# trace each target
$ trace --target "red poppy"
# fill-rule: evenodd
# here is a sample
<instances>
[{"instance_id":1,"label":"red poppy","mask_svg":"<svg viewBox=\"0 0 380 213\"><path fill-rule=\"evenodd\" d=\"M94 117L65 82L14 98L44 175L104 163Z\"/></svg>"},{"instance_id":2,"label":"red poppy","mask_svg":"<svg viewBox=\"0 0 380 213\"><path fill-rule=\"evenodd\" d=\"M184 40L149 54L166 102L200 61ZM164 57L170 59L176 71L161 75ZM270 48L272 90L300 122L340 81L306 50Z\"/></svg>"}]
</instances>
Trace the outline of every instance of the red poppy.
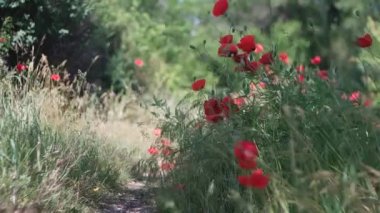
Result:
<instances>
[{"instance_id":1,"label":"red poppy","mask_svg":"<svg viewBox=\"0 0 380 213\"><path fill-rule=\"evenodd\" d=\"M236 112L240 110L239 109L238 105L235 104L234 99L229 96L227 96L223 98L221 102L221 106L223 110L224 116L228 117L231 111L232 111Z\"/></svg>"},{"instance_id":2,"label":"red poppy","mask_svg":"<svg viewBox=\"0 0 380 213\"><path fill-rule=\"evenodd\" d=\"M220 38L219 43L222 44L229 44L233 43L233 35L229 34L227 35L225 35Z\"/></svg>"},{"instance_id":3,"label":"red poppy","mask_svg":"<svg viewBox=\"0 0 380 213\"><path fill-rule=\"evenodd\" d=\"M138 58L134 60L134 63L137 67L142 68L144 65L144 61L142 59Z\"/></svg>"},{"instance_id":4,"label":"red poppy","mask_svg":"<svg viewBox=\"0 0 380 213\"><path fill-rule=\"evenodd\" d=\"M222 57L231 57L235 56L238 52L238 49L236 45L234 44L229 44L225 43L227 44L221 44L221 45L218 50L218 55Z\"/></svg>"},{"instance_id":5,"label":"red poppy","mask_svg":"<svg viewBox=\"0 0 380 213\"><path fill-rule=\"evenodd\" d=\"M158 128L156 128L153 130L153 134L158 137L160 137L162 132L162 129Z\"/></svg>"},{"instance_id":6,"label":"red poppy","mask_svg":"<svg viewBox=\"0 0 380 213\"><path fill-rule=\"evenodd\" d=\"M373 102L373 100L371 99L366 99L363 104L365 107L369 107L372 106Z\"/></svg>"},{"instance_id":7,"label":"red poppy","mask_svg":"<svg viewBox=\"0 0 380 213\"><path fill-rule=\"evenodd\" d=\"M247 35L242 38L241 37L240 43L237 44L238 47L242 50L247 53L249 53L255 50L256 45L255 43L255 39L253 35Z\"/></svg>"},{"instance_id":8,"label":"red poppy","mask_svg":"<svg viewBox=\"0 0 380 213\"><path fill-rule=\"evenodd\" d=\"M202 90L205 86L206 80L204 79L200 79L195 81L194 82L192 85L192 90L194 91L198 91Z\"/></svg>"},{"instance_id":9,"label":"red poppy","mask_svg":"<svg viewBox=\"0 0 380 213\"><path fill-rule=\"evenodd\" d=\"M318 77L322 79L323 80L328 80L329 75L327 70L318 70L320 71L316 71L318 72L316 73Z\"/></svg>"},{"instance_id":10,"label":"red poppy","mask_svg":"<svg viewBox=\"0 0 380 213\"><path fill-rule=\"evenodd\" d=\"M0 37L0 43L4 43L8 40L6 38L2 37Z\"/></svg>"},{"instance_id":11,"label":"red poppy","mask_svg":"<svg viewBox=\"0 0 380 213\"><path fill-rule=\"evenodd\" d=\"M171 148L167 147L162 150L162 154L165 156L170 156L173 152L173 150Z\"/></svg>"},{"instance_id":12,"label":"red poppy","mask_svg":"<svg viewBox=\"0 0 380 213\"><path fill-rule=\"evenodd\" d=\"M153 155L157 155L159 152L157 148L152 146L148 149L149 154Z\"/></svg>"},{"instance_id":13,"label":"red poppy","mask_svg":"<svg viewBox=\"0 0 380 213\"><path fill-rule=\"evenodd\" d=\"M248 54L244 53L242 54L235 55L231 58L237 63L241 63L244 62L244 63L248 62Z\"/></svg>"},{"instance_id":14,"label":"red poppy","mask_svg":"<svg viewBox=\"0 0 380 213\"><path fill-rule=\"evenodd\" d=\"M250 62L247 64L246 65L247 69L250 71L254 72L259 69L261 64L259 63L261 62L253 61L251 62Z\"/></svg>"},{"instance_id":15,"label":"red poppy","mask_svg":"<svg viewBox=\"0 0 380 213\"><path fill-rule=\"evenodd\" d=\"M245 140L237 142L234 148L234 154L238 161L250 161L254 160L259 156L259 152L257 146L254 142Z\"/></svg>"},{"instance_id":16,"label":"red poppy","mask_svg":"<svg viewBox=\"0 0 380 213\"><path fill-rule=\"evenodd\" d=\"M259 61L261 64L268 65L272 64L273 60L273 57L271 52L269 52L264 54L263 54Z\"/></svg>"},{"instance_id":17,"label":"red poppy","mask_svg":"<svg viewBox=\"0 0 380 213\"><path fill-rule=\"evenodd\" d=\"M218 100L214 99L210 99L204 102L204 111L206 118L207 121L212 122L217 122L223 119L223 115L222 113L223 111L221 106Z\"/></svg>"},{"instance_id":18,"label":"red poppy","mask_svg":"<svg viewBox=\"0 0 380 213\"><path fill-rule=\"evenodd\" d=\"M164 137L161 141L162 145L166 147L170 146L171 145L171 141L169 139L165 138Z\"/></svg>"},{"instance_id":19,"label":"red poppy","mask_svg":"<svg viewBox=\"0 0 380 213\"><path fill-rule=\"evenodd\" d=\"M174 163L168 162L165 162L161 163L161 169L165 171L169 171L173 169L174 169L175 165Z\"/></svg>"},{"instance_id":20,"label":"red poppy","mask_svg":"<svg viewBox=\"0 0 380 213\"><path fill-rule=\"evenodd\" d=\"M265 89L267 85L265 82L262 81L258 83L258 85L261 89Z\"/></svg>"},{"instance_id":21,"label":"red poppy","mask_svg":"<svg viewBox=\"0 0 380 213\"><path fill-rule=\"evenodd\" d=\"M286 64L289 64L289 57L287 53L286 52L283 52L279 53L279 60Z\"/></svg>"},{"instance_id":22,"label":"red poppy","mask_svg":"<svg viewBox=\"0 0 380 213\"><path fill-rule=\"evenodd\" d=\"M304 83L305 78L304 74L301 74L297 75L297 81L302 84L303 83Z\"/></svg>"},{"instance_id":23,"label":"red poppy","mask_svg":"<svg viewBox=\"0 0 380 213\"><path fill-rule=\"evenodd\" d=\"M224 15L228 8L228 0L216 0L216 1L213 8L212 13L215 17L217 17L223 15Z\"/></svg>"},{"instance_id":24,"label":"red poppy","mask_svg":"<svg viewBox=\"0 0 380 213\"><path fill-rule=\"evenodd\" d=\"M251 175L245 176L239 176L238 179L239 183L244 186L253 188L262 189L266 188L269 183L269 177L268 175L264 175L262 169L258 169L254 171L253 171Z\"/></svg>"},{"instance_id":25,"label":"red poppy","mask_svg":"<svg viewBox=\"0 0 380 213\"><path fill-rule=\"evenodd\" d=\"M52 74L50 78L51 78L52 81L60 81L60 79L61 79L59 74Z\"/></svg>"},{"instance_id":26,"label":"red poppy","mask_svg":"<svg viewBox=\"0 0 380 213\"><path fill-rule=\"evenodd\" d=\"M311 61L311 64L315 65L319 65L321 62L321 57L319 56L313 56L315 57L311 58L310 63Z\"/></svg>"},{"instance_id":27,"label":"red poppy","mask_svg":"<svg viewBox=\"0 0 380 213\"><path fill-rule=\"evenodd\" d=\"M299 73L304 73L305 72L305 68L304 65L300 65L296 67L296 71Z\"/></svg>"},{"instance_id":28,"label":"red poppy","mask_svg":"<svg viewBox=\"0 0 380 213\"><path fill-rule=\"evenodd\" d=\"M256 160L238 160L239 167L243 169L255 169L257 166Z\"/></svg>"},{"instance_id":29,"label":"red poppy","mask_svg":"<svg viewBox=\"0 0 380 213\"><path fill-rule=\"evenodd\" d=\"M28 68L29 67L24 64L20 64L19 62L16 66L17 72L20 73L25 70L28 69Z\"/></svg>"},{"instance_id":30,"label":"red poppy","mask_svg":"<svg viewBox=\"0 0 380 213\"><path fill-rule=\"evenodd\" d=\"M372 38L370 34L367 33L362 36L358 38L357 39L357 45L362 48L366 48L371 46L372 44Z\"/></svg>"},{"instance_id":31,"label":"red poppy","mask_svg":"<svg viewBox=\"0 0 380 213\"><path fill-rule=\"evenodd\" d=\"M263 50L264 52L264 46L262 44L258 43L257 42L255 48L254 52L257 54L262 52Z\"/></svg>"},{"instance_id":32,"label":"red poppy","mask_svg":"<svg viewBox=\"0 0 380 213\"><path fill-rule=\"evenodd\" d=\"M243 97L237 97L239 98L234 98L233 101L233 103L239 107L240 109L245 103L245 98Z\"/></svg>"},{"instance_id":33,"label":"red poppy","mask_svg":"<svg viewBox=\"0 0 380 213\"><path fill-rule=\"evenodd\" d=\"M354 92L353 92L350 94L349 99L351 102L358 102L360 98L361 94L360 91L356 91Z\"/></svg>"}]
</instances>

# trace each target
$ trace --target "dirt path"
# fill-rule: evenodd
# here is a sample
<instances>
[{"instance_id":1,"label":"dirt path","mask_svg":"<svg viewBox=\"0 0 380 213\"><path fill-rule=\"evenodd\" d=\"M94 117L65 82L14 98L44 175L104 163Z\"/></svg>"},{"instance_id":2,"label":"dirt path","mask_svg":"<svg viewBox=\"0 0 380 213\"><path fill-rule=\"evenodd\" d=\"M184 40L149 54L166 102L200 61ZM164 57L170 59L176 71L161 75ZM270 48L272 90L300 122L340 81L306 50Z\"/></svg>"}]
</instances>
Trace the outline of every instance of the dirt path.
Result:
<instances>
[{"instance_id":1,"label":"dirt path","mask_svg":"<svg viewBox=\"0 0 380 213\"><path fill-rule=\"evenodd\" d=\"M101 208L100 208L99 212L108 213L156 213L154 206L154 204L152 200L153 196L148 187L143 182L135 181L130 181L127 185L125 191L113 196L107 199L100 204Z\"/></svg>"}]
</instances>

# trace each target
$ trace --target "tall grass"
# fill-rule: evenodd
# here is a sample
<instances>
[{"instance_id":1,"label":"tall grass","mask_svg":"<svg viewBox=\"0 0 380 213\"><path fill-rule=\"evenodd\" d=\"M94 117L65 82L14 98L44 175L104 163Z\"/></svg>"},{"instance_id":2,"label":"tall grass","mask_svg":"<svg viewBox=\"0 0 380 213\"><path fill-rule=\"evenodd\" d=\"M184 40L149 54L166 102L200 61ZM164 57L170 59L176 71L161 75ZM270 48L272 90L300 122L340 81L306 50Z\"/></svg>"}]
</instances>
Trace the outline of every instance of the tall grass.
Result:
<instances>
[{"instance_id":1,"label":"tall grass","mask_svg":"<svg viewBox=\"0 0 380 213\"><path fill-rule=\"evenodd\" d=\"M59 90L31 83L33 78L15 78L13 74L6 74L0 81L0 208L16 209L25 207L42 209L49 212L93 212L101 193L105 190L116 189L119 185L121 176L126 177L126 166L116 162L128 162L129 157L123 148L118 150L97 137L86 124L79 127L76 118L80 116L77 111L63 108L67 103L66 99ZM52 116L58 117L59 123L52 123ZM60 89L65 88L69 89L73 85L62 85Z\"/></svg>"}]
</instances>

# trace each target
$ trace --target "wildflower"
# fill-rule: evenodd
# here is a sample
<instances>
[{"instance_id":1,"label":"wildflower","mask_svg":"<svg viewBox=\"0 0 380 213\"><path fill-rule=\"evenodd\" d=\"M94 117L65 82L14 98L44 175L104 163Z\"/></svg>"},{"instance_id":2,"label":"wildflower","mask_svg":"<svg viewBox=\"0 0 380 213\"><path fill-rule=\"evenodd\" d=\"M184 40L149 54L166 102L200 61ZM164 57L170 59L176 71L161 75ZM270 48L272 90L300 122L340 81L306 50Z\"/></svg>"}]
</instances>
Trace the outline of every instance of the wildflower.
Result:
<instances>
[{"instance_id":1,"label":"wildflower","mask_svg":"<svg viewBox=\"0 0 380 213\"><path fill-rule=\"evenodd\" d=\"M245 176L239 176L238 179L239 183L244 186L253 188L262 189L266 188L269 183L269 177L268 175L264 175L262 169L257 169L252 172L251 175Z\"/></svg>"},{"instance_id":2,"label":"wildflower","mask_svg":"<svg viewBox=\"0 0 380 213\"><path fill-rule=\"evenodd\" d=\"M162 154L165 156L170 156L173 152L173 150L169 147L167 147L162 150Z\"/></svg>"},{"instance_id":3,"label":"wildflower","mask_svg":"<svg viewBox=\"0 0 380 213\"><path fill-rule=\"evenodd\" d=\"M221 45L218 50L218 56L225 57L231 57L235 56L238 52L238 49L236 45L235 44L231 44L225 43L226 44L221 44Z\"/></svg>"},{"instance_id":4,"label":"wildflower","mask_svg":"<svg viewBox=\"0 0 380 213\"><path fill-rule=\"evenodd\" d=\"M299 74L298 76L297 74L297 81L302 84L303 82L304 84L305 76L303 74Z\"/></svg>"},{"instance_id":5,"label":"wildflower","mask_svg":"<svg viewBox=\"0 0 380 213\"><path fill-rule=\"evenodd\" d=\"M264 54L263 54L259 61L261 64L268 65L272 64L273 60L273 57L271 52L269 52Z\"/></svg>"},{"instance_id":6,"label":"wildflower","mask_svg":"<svg viewBox=\"0 0 380 213\"><path fill-rule=\"evenodd\" d=\"M142 68L144 65L144 61L142 59L138 58L137 57L134 61L134 63L138 68Z\"/></svg>"},{"instance_id":7,"label":"wildflower","mask_svg":"<svg viewBox=\"0 0 380 213\"><path fill-rule=\"evenodd\" d=\"M24 65L26 64L21 64L19 62L16 66L16 69L18 73L20 73L29 68L28 67L28 66Z\"/></svg>"},{"instance_id":8,"label":"wildflower","mask_svg":"<svg viewBox=\"0 0 380 213\"><path fill-rule=\"evenodd\" d=\"M161 169L165 171L169 171L173 169L174 169L175 165L174 163L168 162L165 162L161 163Z\"/></svg>"},{"instance_id":9,"label":"wildflower","mask_svg":"<svg viewBox=\"0 0 380 213\"><path fill-rule=\"evenodd\" d=\"M204 102L204 111L206 118L207 121L212 122L217 122L223 119L222 108L218 100L214 99L210 99Z\"/></svg>"},{"instance_id":10,"label":"wildflower","mask_svg":"<svg viewBox=\"0 0 380 213\"><path fill-rule=\"evenodd\" d=\"M255 49L254 52L255 53L257 54L262 52L264 49L263 45L259 43L256 43Z\"/></svg>"},{"instance_id":11,"label":"wildflower","mask_svg":"<svg viewBox=\"0 0 380 213\"><path fill-rule=\"evenodd\" d=\"M52 74L50 78L51 78L52 81L60 81L60 79L61 79L59 74Z\"/></svg>"},{"instance_id":12,"label":"wildflower","mask_svg":"<svg viewBox=\"0 0 380 213\"><path fill-rule=\"evenodd\" d=\"M258 85L261 89L265 89L267 85L265 82L261 81L258 83Z\"/></svg>"},{"instance_id":13,"label":"wildflower","mask_svg":"<svg viewBox=\"0 0 380 213\"><path fill-rule=\"evenodd\" d=\"M247 35L242 38L241 37L240 43L237 44L238 47L242 50L247 53L249 53L255 50L256 46L255 41L255 39L253 35Z\"/></svg>"},{"instance_id":14,"label":"wildflower","mask_svg":"<svg viewBox=\"0 0 380 213\"><path fill-rule=\"evenodd\" d=\"M287 53L286 52L283 52L279 53L279 60L286 64L289 64L289 57Z\"/></svg>"},{"instance_id":15,"label":"wildflower","mask_svg":"<svg viewBox=\"0 0 380 213\"><path fill-rule=\"evenodd\" d=\"M362 36L357 38L357 42L356 42L359 47L363 48L367 48L371 46L372 44L372 38L370 34L367 33Z\"/></svg>"},{"instance_id":16,"label":"wildflower","mask_svg":"<svg viewBox=\"0 0 380 213\"><path fill-rule=\"evenodd\" d=\"M7 39L3 37L0 37L0 43L3 43L7 42Z\"/></svg>"},{"instance_id":17,"label":"wildflower","mask_svg":"<svg viewBox=\"0 0 380 213\"><path fill-rule=\"evenodd\" d=\"M233 35L229 34L227 35L225 35L220 38L219 43L222 44L229 44L233 43Z\"/></svg>"},{"instance_id":18,"label":"wildflower","mask_svg":"<svg viewBox=\"0 0 380 213\"><path fill-rule=\"evenodd\" d=\"M237 142L234 148L234 154L238 161L249 161L254 160L259 156L259 152L257 146L253 141L244 140L242 141Z\"/></svg>"},{"instance_id":19,"label":"wildflower","mask_svg":"<svg viewBox=\"0 0 380 213\"><path fill-rule=\"evenodd\" d=\"M192 90L194 91L198 91L202 90L205 86L206 81L205 79L202 79L194 81L194 83L192 85Z\"/></svg>"},{"instance_id":20,"label":"wildflower","mask_svg":"<svg viewBox=\"0 0 380 213\"><path fill-rule=\"evenodd\" d=\"M328 71L326 70L318 70L320 71L316 71L318 72L316 73L318 77L322 79L323 80L328 80L329 74L328 76Z\"/></svg>"},{"instance_id":21,"label":"wildflower","mask_svg":"<svg viewBox=\"0 0 380 213\"><path fill-rule=\"evenodd\" d=\"M162 145L165 147L167 147L171 145L171 141L169 139L165 138L164 137L161 141Z\"/></svg>"},{"instance_id":22,"label":"wildflower","mask_svg":"<svg viewBox=\"0 0 380 213\"><path fill-rule=\"evenodd\" d=\"M245 98L243 97L237 97L239 98L234 98L233 101L234 104L240 108L245 104Z\"/></svg>"},{"instance_id":23,"label":"wildflower","mask_svg":"<svg viewBox=\"0 0 380 213\"><path fill-rule=\"evenodd\" d=\"M245 62L243 63L249 62L248 59L248 54L244 53L242 54L238 54L233 56L232 58L236 63L240 63Z\"/></svg>"},{"instance_id":24,"label":"wildflower","mask_svg":"<svg viewBox=\"0 0 380 213\"><path fill-rule=\"evenodd\" d=\"M239 107L235 104L234 99L229 96L227 96L222 99L221 104L220 104L223 110L224 116L228 117L231 111L231 110L235 112L239 111Z\"/></svg>"},{"instance_id":25,"label":"wildflower","mask_svg":"<svg viewBox=\"0 0 380 213\"><path fill-rule=\"evenodd\" d=\"M224 15L228 8L228 0L216 0L216 1L213 8L212 12L213 16L217 17L223 15Z\"/></svg>"},{"instance_id":26,"label":"wildflower","mask_svg":"<svg viewBox=\"0 0 380 213\"><path fill-rule=\"evenodd\" d=\"M160 128L156 128L153 130L153 134L158 137L160 137L162 133L162 129Z\"/></svg>"},{"instance_id":27,"label":"wildflower","mask_svg":"<svg viewBox=\"0 0 380 213\"><path fill-rule=\"evenodd\" d=\"M360 91L354 91L356 92L352 92L349 97L349 100L352 102L358 102L361 95Z\"/></svg>"},{"instance_id":28,"label":"wildflower","mask_svg":"<svg viewBox=\"0 0 380 213\"><path fill-rule=\"evenodd\" d=\"M148 153L152 155L155 155L159 153L158 149L156 147L152 146L148 149Z\"/></svg>"},{"instance_id":29,"label":"wildflower","mask_svg":"<svg viewBox=\"0 0 380 213\"><path fill-rule=\"evenodd\" d=\"M319 65L321 62L321 57L319 56L314 56L314 57L310 59L311 64L315 65Z\"/></svg>"},{"instance_id":30,"label":"wildflower","mask_svg":"<svg viewBox=\"0 0 380 213\"><path fill-rule=\"evenodd\" d=\"M373 100L371 99L366 99L363 104L365 107L371 107L373 103Z\"/></svg>"},{"instance_id":31,"label":"wildflower","mask_svg":"<svg viewBox=\"0 0 380 213\"><path fill-rule=\"evenodd\" d=\"M305 68L304 65L300 65L296 67L296 71L299 73L304 73L305 72Z\"/></svg>"}]
</instances>

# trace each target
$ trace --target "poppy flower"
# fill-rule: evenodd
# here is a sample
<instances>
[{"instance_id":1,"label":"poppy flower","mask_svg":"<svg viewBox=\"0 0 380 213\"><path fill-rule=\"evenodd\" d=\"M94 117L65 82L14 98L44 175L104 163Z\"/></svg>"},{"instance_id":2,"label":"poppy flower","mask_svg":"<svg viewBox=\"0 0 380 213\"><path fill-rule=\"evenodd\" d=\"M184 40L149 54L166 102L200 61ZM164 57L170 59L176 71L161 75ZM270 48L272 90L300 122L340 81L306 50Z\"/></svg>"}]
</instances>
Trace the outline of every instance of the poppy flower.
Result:
<instances>
[{"instance_id":1,"label":"poppy flower","mask_svg":"<svg viewBox=\"0 0 380 213\"><path fill-rule=\"evenodd\" d=\"M161 128L155 128L153 131L153 135L159 137L161 136L162 130Z\"/></svg>"},{"instance_id":2,"label":"poppy flower","mask_svg":"<svg viewBox=\"0 0 380 213\"><path fill-rule=\"evenodd\" d=\"M166 147L170 146L171 145L171 141L169 139L165 138L164 137L161 141L162 145Z\"/></svg>"},{"instance_id":3,"label":"poppy flower","mask_svg":"<svg viewBox=\"0 0 380 213\"><path fill-rule=\"evenodd\" d=\"M148 150L149 154L153 155L157 155L159 152L157 148L153 146L151 146Z\"/></svg>"},{"instance_id":4,"label":"poppy flower","mask_svg":"<svg viewBox=\"0 0 380 213\"><path fill-rule=\"evenodd\" d=\"M19 62L16 66L17 72L20 73L25 70L28 69L28 68L29 67L24 64L20 64Z\"/></svg>"},{"instance_id":5,"label":"poppy flower","mask_svg":"<svg viewBox=\"0 0 380 213\"><path fill-rule=\"evenodd\" d=\"M235 56L238 52L238 49L236 45L235 44L231 44L225 43L227 44L221 44L221 45L218 50L218 56L225 57L231 57Z\"/></svg>"},{"instance_id":6,"label":"poppy flower","mask_svg":"<svg viewBox=\"0 0 380 213\"><path fill-rule=\"evenodd\" d=\"M234 99L229 96L227 96L223 98L221 102L221 106L223 110L224 116L228 117L231 111L232 111L236 112L240 110L239 109L238 105L235 104Z\"/></svg>"},{"instance_id":7,"label":"poppy flower","mask_svg":"<svg viewBox=\"0 0 380 213\"><path fill-rule=\"evenodd\" d=\"M167 147L162 150L162 154L165 156L170 156L173 152L173 150L171 148Z\"/></svg>"},{"instance_id":8,"label":"poppy flower","mask_svg":"<svg viewBox=\"0 0 380 213\"><path fill-rule=\"evenodd\" d=\"M238 47L242 50L247 53L249 53L255 50L256 46L255 39L253 35L247 35L242 38L241 37L240 43L237 44Z\"/></svg>"},{"instance_id":9,"label":"poppy flower","mask_svg":"<svg viewBox=\"0 0 380 213\"><path fill-rule=\"evenodd\" d=\"M262 44L258 43L256 43L254 53L256 53L257 54L262 52L263 50L264 52L264 46Z\"/></svg>"},{"instance_id":10,"label":"poppy flower","mask_svg":"<svg viewBox=\"0 0 380 213\"><path fill-rule=\"evenodd\" d=\"M227 35L225 35L220 38L219 43L222 44L229 44L233 43L233 35L229 34Z\"/></svg>"},{"instance_id":11,"label":"poppy flower","mask_svg":"<svg viewBox=\"0 0 380 213\"><path fill-rule=\"evenodd\" d=\"M256 160L238 160L238 164L240 168L245 169L255 169L257 166Z\"/></svg>"},{"instance_id":12,"label":"poppy flower","mask_svg":"<svg viewBox=\"0 0 380 213\"><path fill-rule=\"evenodd\" d=\"M134 60L134 63L137 67L142 68L144 65L144 61L142 59L138 58Z\"/></svg>"},{"instance_id":13,"label":"poppy flower","mask_svg":"<svg viewBox=\"0 0 380 213\"><path fill-rule=\"evenodd\" d=\"M223 119L223 115L222 113L223 111L221 106L218 100L214 99L210 99L204 102L204 111L206 118L207 121L215 123Z\"/></svg>"},{"instance_id":14,"label":"poppy flower","mask_svg":"<svg viewBox=\"0 0 380 213\"><path fill-rule=\"evenodd\" d=\"M363 104L365 107L369 107L372 106L373 102L373 100L371 99L366 99Z\"/></svg>"},{"instance_id":15,"label":"poppy flower","mask_svg":"<svg viewBox=\"0 0 380 213\"><path fill-rule=\"evenodd\" d=\"M253 72L259 69L260 67L260 62L255 61L251 61L253 62L248 62L250 63L246 64L246 67L248 70Z\"/></svg>"},{"instance_id":16,"label":"poppy flower","mask_svg":"<svg viewBox=\"0 0 380 213\"><path fill-rule=\"evenodd\" d=\"M304 65L300 65L296 67L296 71L299 73L304 73L305 71L305 66Z\"/></svg>"},{"instance_id":17,"label":"poppy flower","mask_svg":"<svg viewBox=\"0 0 380 213\"><path fill-rule=\"evenodd\" d=\"M60 79L61 79L59 74L52 74L50 78L51 78L52 81L60 81Z\"/></svg>"},{"instance_id":18,"label":"poppy flower","mask_svg":"<svg viewBox=\"0 0 380 213\"><path fill-rule=\"evenodd\" d=\"M356 42L359 47L363 48L367 48L371 46L372 44L372 40L373 42L371 35L367 33L362 36L356 39L358 40Z\"/></svg>"},{"instance_id":19,"label":"poppy flower","mask_svg":"<svg viewBox=\"0 0 380 213\"><path fill-rule=\"evenodd\" d=\"M247 187L259 189L265 189L269 183L269 176L264 174L262 170L263 169L258 169L254 171L253 171L251 175L245 176L239 176L238 179L239 183L244 186Z\"/></svg>"},{"instance_id":20,"label":"poppy flower","mask_svg":"<svg viewBox=\"0 0 380 213\"><path fill-rule=\"evenodd\" d=\"M202 90L205 86L206 80L204 79L200 79L195 81L194 82L192 85L192 90L194 91L198 91Z\"/></svg>"},{"instance_id":21,"label":"poppy flower","mask_svg":"<svg viewBox=\"0 0 380 213\"><path fill-rule=\"evenodd\" d=\"M297 81L302 84L303 83L304 83L305 78L304 74L301 74L297 75Z\"/></svg>"},{"instance_id":22,"label":"poppy flower","mask_svg":"<svg viewBox=\"0 0 380 213\"><path fill-rule=\"evenodd\" d=\"M265 82L261 81L258 83L258 85L261 89L265 89L267 85Z\"/></svg>"},{"instance_id":23,"label":"poppy flower","mask_svg":"<svg viewBox=\"0 0 380 213\"><path fill-rule=\"evenodd\" d=\"M283 52L279 53L279 60L286 64L289 64L289 57L287 53L286 52Z\"/></svg>"},{"instance_id":24,"label":"poppy flower","mask_svg":"<svg viewBox=\"0 0 380 213\"><path fill-rule=\"evenodd\" d=\"M320 71L316 71L318 72L316 73L319 78L323 80L328 80L329 75L327 70L318 70Z\"/></svg>"},{"instance_id":25,"label":"poppy flower","mask_svg":"<svg viewBox=\"0 0 380 213\"><path fill-rule=\"evenodd\" d=\"M234 104L240 108L245 104L245 98L243 97L237 97L239 98L234 98L233 101Z\"/></svg>"},{"instance_id":26,"label":"poppy flower","mask_svg":"<svg viewBox=\"0 0 380 213\"><path fill-rule=\"evenodd\" d=\"M259 152L257 146L254 142L245 140L237 142L234 148L234 154L238 161L250 161L254 160L259 156Z\"/></svg>"},{"instance_id":27,"label":"poppy flower","mask_svg":"<svg viewBox=\"0 0 380 213\"><path fill-rule=\"evenodd\" d=\"M175 165L174 163L168 162L165 162L161 163L161 169L165 171L169 171L173 169L174 169Z\"/></svg>"},{"instance_id":28,"label":"poppy flower","mask_svg":"<svg viewBox=\"0 0 380 213\"><path fill-rule=\"evenodd\" d=\"M216 0L216 1L213 8L212 12L213 16L217 17L223 15L224 15L228 8L228 0Z\"/></svg>"},{"instance_id":29,"label":"poppy flower","mask_svg":"<svg viewBox=\"0 0 380 213\"><path fill-rule=\"evenodd\" d=\"M310 63L311 61L311 64L315 65L319 65L321 62L321 57L319 56L313 56L315 57L311 58Z\"/></svg>"},{"instance_id":30,"label":"poppy flower","mask_svg":"<svg viewBox=\"0 0 380 213\"><path fill-rule=\"evenodd\" d=\"M259 61L261 64L268 65L272 64L273 60L273 57L271 52L269 52L264 54L263 54Z\"/></svg>"},{"instance_id":31,"label":"poppy flower","mask_svg":"<svg viewBox=\"0 0 380 213\"><path fill-rule=\"evenodd\" d=\"M232 58L236 63L240 63L245 62L243 63L249 62L248 59L248 54L244 53L242 54L238 54L233 56Z\"/></svg>"},{"instance_id":32,"label":"poppy flower","mask_svg":"<svg viewBox=\"0 0 380 213\"><path fill-rule=\"evenodd\" d=\"M358 102L360 98L361 94L360 91L356 91L354 92L353 92L350 94L349 99L351 102Z\"/></svg>"},{"instance_id":33,"label":"poppy flower","mask_svg":"<svg viewBox=\"0 0 380 213\"><path fill-rule=\"evenodd\" d=\"M0 43L4 43L8 40L6 38L2 37L0 37Z\"/></svg>"}]
</instances>

